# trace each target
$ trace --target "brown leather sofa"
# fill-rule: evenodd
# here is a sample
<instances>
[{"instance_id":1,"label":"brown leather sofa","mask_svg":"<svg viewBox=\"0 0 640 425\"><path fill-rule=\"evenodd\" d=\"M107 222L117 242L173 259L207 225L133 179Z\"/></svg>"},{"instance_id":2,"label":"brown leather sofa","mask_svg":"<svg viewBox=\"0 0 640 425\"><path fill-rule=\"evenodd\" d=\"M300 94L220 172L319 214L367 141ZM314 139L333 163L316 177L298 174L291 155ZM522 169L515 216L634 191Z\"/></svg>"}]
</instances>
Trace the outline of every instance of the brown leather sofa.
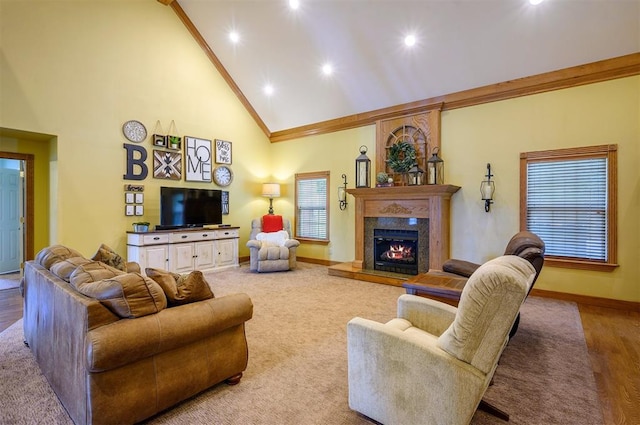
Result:
<instances>
[{"instance_id":1,"label":"brown leather sofa","mask_svg":"<svg viewBox=\"0 0 640 425\"><path fill-rule=\"evenodd\" d=\"M24 327L25 341L32 351L43 373L75 424L129 424L141 421L222 381L232 384L238 383L247 365L248 353L244 325L252 316L253 306L247 294L237 294L168 307L162 288L140 273L114 272L114 277L93 282L80 288L85 293L104 294L96 298L85 295L72 283L80 274L78 270L98 267L103 272L112 270L102 263L77 257L78 252L67 248L67 254L45 255L39 253L35 261L26 262L24 282Z\"/></svg>"}]
</instances>

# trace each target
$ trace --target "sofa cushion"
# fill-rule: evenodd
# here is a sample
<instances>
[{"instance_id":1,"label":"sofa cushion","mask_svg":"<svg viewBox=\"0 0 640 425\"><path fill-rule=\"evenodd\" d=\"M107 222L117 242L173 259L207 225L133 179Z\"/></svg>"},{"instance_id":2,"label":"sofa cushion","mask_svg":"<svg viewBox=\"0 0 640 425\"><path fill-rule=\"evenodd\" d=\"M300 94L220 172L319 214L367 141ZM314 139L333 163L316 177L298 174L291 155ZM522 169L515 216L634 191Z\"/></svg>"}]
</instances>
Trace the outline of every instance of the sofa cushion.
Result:
<instances>
[{"instance_id":1,"label":"sofa cushion","mask_svg":"<svg viewBox=\"0 0 640 425\"><path fill-rule=\"evenodd\" d=\"M181 275L163 270L151 268L147 268L145 271L148 276L160 285L164 292L167 298L168 305L171 306L186 304L207 299L214 298L214 294L211 290L201 271L194 271L185 275Z\"/></svg>"},{"instance_id":2,"label":"sofa cushion","mask_svg":"<svg viewBox=\"0 0 640 425\"><path fill-rule=\"evenodd\" d=\"M161 287L154 281L137 273L127 273L96 281L82 283L77 288L80 293L98 300L120 318L136 318L159 312L167 307L167 300Z\"/></svg>"},{"instance_id":3,"label":"sofa cushion","mask_svg":"<svg viewBox=\"0 0 640 425\"><path fill-rule=\"evenodd\" d=\"M127 265L125 260L117 253L112 249L105 244L101 244L101 245L91 259L95 261L99 261L122 271L127 271Z\"/></svg>"},{"instance_id":4,"label":"sofa cushion","mask_svg":"<svg viewBox=\"0 0 640 425\"><path fill-rule=\"evenodd\" d=\"M85 283L97 281L114 277L118 275L125 274L123 271L112 267L104 263L96 261L91 261L77 267L71 274L68 281L77 289L83 284Z\"/></svg>"},{"instance_id":5,"label":"sofa cushion","mask_svg":"<svg viewBox=\"0 0 640 425\"><path fill-rule=\"evenodd\" d=\"M283 230L283 220L281 215L264 215L262 219L262 231L267 233L271 232L275 232Z\"/></svg>"},{"instance_id":6,"label":"sofa cushion","mask_svg":"<svg viewBox=\"0 0 640 425\"><path fill-rule=\"evenodd\" d=\"M52 245L52 246L45 248L38 252L36 256L35 261L43 267L50 270L51 266L56 263L73 257L82 257L82 254L75 250L61 245Z\"/></svg>"},{"instance_id":7,"label":"sofa cushion","mask_svg":"<svg viewBox=\"0 0 640 425\"><path fill-rule=\"evenodd\" d=\"M65 260L60 261L52 265L50 270L54 274L65 281L69 282L71 274L75 271L77 267L92 262L92 260L87 259L83 257L72 257Z\"/></svg>"}]
</instances>

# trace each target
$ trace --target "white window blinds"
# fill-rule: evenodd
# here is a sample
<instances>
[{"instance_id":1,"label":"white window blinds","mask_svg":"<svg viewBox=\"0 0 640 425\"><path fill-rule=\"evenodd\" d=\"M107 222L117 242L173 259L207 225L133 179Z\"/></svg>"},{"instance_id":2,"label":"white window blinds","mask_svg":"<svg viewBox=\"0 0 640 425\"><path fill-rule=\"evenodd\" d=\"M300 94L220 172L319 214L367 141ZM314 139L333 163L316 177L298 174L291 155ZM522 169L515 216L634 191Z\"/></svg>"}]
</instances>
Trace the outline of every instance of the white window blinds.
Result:
<instances>
[{"instance_id":1,"label":"white window blinds","mask_svg":"<svg viewBox=\"0 0 640 425\"><path fill-rule=\"evenodd\" d=\"M592 261L608 261L607 254L607 225L608 201L607 190L607 158L582 159L536 162L528 162L527 167L526 214L527 228L544 240L546 248L545 255L581 259Z\"/></svg>"},{"instance_id":2,"label":"white window blinds","mask_svg":"<svg viewBox=\"0 0 640 425\"><path fill-rule=\"evenodd\" d=\"M327 219L327 177L321 177L319 178L305 178L297 179L296 188L296 197L297 201L296 212L296 237L302 238L319 239L324 240L328 238Z\"/></svg>"}]
</instances>

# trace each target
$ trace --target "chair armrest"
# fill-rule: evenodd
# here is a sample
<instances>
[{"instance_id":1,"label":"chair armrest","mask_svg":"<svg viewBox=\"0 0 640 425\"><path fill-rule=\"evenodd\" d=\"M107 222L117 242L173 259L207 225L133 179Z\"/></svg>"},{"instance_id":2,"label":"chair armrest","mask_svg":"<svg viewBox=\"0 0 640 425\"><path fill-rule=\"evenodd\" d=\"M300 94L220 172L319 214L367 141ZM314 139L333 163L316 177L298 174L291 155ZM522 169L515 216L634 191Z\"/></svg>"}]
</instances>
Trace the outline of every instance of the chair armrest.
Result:
<instances>
[{"instance_id":1,"label":"chair armrest","mask_svg":"<svg viewBox=\"0 0 640 425\"><path fill-rule=\"evenodd\" d=\"M292 239L287 239L285 242L284 246L288 248L297 247L301 244L300 243L298 240Z\"/></svg>"},{"instance_id":2,"label":"chair armrest","mask_svg":"<svg viewBox=\"0 0 640 425\"><path fill-rule=\"evenodd\" d=\"M474 273L476 269L480 267L480 264L473 263L465 260L450 259L444 262L442 267L443 271L444 271L466 277L470 277Z\"/></svg>"},{"instance_id":3,"label":"chair armrest","mask_svg":"<svg viewBox=\"0 0 640 425\"><path fill-rule=\"evenodd\" d=\"M413 326L438 337L448 328L453 321L457 311L456 307L428 298L412 295L405 294L398 297L397 316L409 321Z\"/></svg>"},{"instance_id":4,"label":"chair armrest","mask_svg":"<svg viewBox=\"0 0 640 425\"><path fill-rule=\"evenodd\" d=\"M262 242L257 240L249 240L248 242L247 240L246 246L249 248L255 248L260 249L262 245Z\"/></svg>"}]
</instances>

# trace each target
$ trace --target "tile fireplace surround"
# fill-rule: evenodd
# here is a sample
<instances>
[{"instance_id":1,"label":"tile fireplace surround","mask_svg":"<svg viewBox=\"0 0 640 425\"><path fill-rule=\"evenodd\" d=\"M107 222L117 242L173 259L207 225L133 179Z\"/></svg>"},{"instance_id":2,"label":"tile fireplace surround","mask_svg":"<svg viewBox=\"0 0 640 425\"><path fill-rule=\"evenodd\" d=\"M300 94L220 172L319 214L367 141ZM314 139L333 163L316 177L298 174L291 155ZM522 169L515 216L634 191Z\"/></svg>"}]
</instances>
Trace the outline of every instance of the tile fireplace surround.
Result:
<instances>
[{"instance_id":1,"label":"tile fireplace surround","mask_svg":"<svg viewBox=\"0 0 640 425\"><path fill-rule=\"evenodd\" d=\"M352 274L369 270L369 261L364 260L369 252L371 248L367 248L366 227L367 218L378 218L427 219L428 227L428 268L435 269L440 269L444 261L449 258L450 238L450 200L453 194L458 191L461 187L450 185L422 185L418 186L398 186L378 188L370 188L348 189L348 193L355 197L355 259L349 263L345 263L330 267L329 274L362 279ZM382 283L398 284L397 283L365 277L361 280L378 281Z\"/></svg>"}]
</instances>

